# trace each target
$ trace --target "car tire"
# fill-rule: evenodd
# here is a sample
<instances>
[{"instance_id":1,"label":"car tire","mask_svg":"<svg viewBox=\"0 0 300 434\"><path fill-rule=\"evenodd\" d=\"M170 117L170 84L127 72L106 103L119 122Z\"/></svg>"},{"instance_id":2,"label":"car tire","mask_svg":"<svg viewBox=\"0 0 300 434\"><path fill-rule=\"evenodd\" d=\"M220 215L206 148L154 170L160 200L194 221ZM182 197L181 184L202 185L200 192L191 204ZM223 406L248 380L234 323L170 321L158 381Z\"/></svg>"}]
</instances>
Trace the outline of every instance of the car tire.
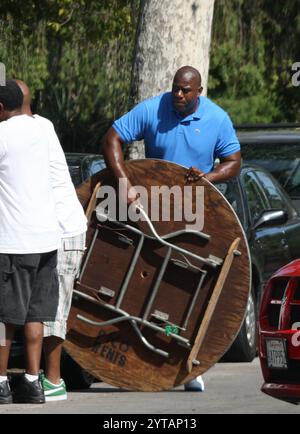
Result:
<instances>
[{"instance_id":1,"label":"car tire","mask_svg":"<svg viewBox=\"0 0 300 434\"><path fill-rule=\"evenodd\" d=\"M246 316L240 331L237 337L231 347L225 355L222 360L226 362L235 362L248 363L253 361L257 355L257 338L258 334L257 313L256 299L253 287L249 297L247 308Z\"/></svg>"},{"instance_id":2,"label":"car tire","mask_svg":"<svg viewBox=\"0 0 300 434\"><path fill-rule=\"evenodd\" d=\"M67 390L80 390L87 389L95 382L95 378L86 371L79 366L66 352L63 352L62 359L61 367L62 377L66 384Z\"/></svg>"}]
</instances>

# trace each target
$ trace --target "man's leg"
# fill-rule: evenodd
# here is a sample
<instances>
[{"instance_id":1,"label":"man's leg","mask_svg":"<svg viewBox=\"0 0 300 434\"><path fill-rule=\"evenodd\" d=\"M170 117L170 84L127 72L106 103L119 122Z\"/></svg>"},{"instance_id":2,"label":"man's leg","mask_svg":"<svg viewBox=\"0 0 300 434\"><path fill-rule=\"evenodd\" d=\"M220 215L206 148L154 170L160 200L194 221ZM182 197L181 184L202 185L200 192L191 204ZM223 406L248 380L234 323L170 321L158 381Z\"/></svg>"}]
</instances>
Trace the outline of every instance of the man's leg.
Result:
<instances>
[{"instance_id":1,"label":"man's leg","mask_svg":"<svg viewBox=\"0 0 300 434\"><path fill-rule=\"evenodd\" d=\"M14 338L15 326L6 324L1 324L0 349L0 404L8 405L12 403L12 395L10 387L7 376L8 359L9 359L10 350L13 339Z\"/></svg>"},{"instance_id":2,"label":"man's leg","mask_svg":"<svg viewBox=\"0 0 300 434\"><path fill-rule=\"evenodd\" d=\"M43 336L43 323L27 322L24 327L25 346L26 368L26 372L27 374L35 376L39 374L41 357L42 352Z\"/></svg>"},{"instance_id":3,"label":"man's leg","mask_svg":"<svg viewBox=\"0 0 300 434\"><path fill-rule=\"evenodd\" d=\"M15 326L10 324L5 324L5 325L1 323L0 349L0 404L4 404L4 405L12 403L12 395L9 384L7 376L7 368L10 350L12 342L14 337L15 331Z\"/></svg>"},{"instance_id":4,"label":"man's leg","mask_svg":"<svg viewBox=\"0 0 300 434\"><path fill-rule=\"evenodd\" d=\"M60 370L62 350L64 340L55 336L45 337L44 342L45 365L45 373L46 377L49 381L55 385L59 384L61 380L61 370Z\"/></svg>"},{"instance_id":5,"label":"man's leg","mask_svg":"<svg viewBox=\"0 0 300 434\"><path fill-rule=\"evenodd\" d=\"M0 376L4 376L5 377L7 375L7 371L8 363L10 352L11 347L14 336L15 330L15 326L10 324L6 324L5 327L5 331L4 346L0 346Z\"/></svg>"},{"instance_id":6,"label":"man's leg","mask_svg":"<svg viewBox=\"0 0 300 434\"><path fill-rule=\"evenodd\" d=\"M55 323L47 322L44 326L44 343L45 365L45 380L43 381L46 397L46 401L53 401L67 398L65 384L61 378L61 358L64 340L66 335L67 321L71 307L74 282L79 272L81 262L85 247L85 234L82 234L77 237L62 240L62 247L58 252L58 261L59 291L59 300L57 313Z\"/></svg>"},{"instance_id":7,"label":"man's leg","mask_svg":"<svg viewBox=\"0 0 300 434\"><path fill-rule=\"evenodd\" d=\"M0 377L6 377L7 373L7 369L11 346L14 338L15 326L19 320L21 325L24 316L22 310L17 308L16 305L19 301L19 298L14 290L14 281L16 268L14 262L14 255L0 253ZM15 322L11 320L17 320Z\"/></svg>"},{"instance_id":8,"label":"man's leg","mask_svg":"<svg viewBox=\"0 0 300 434\"><path fill-rule=\"evenodd\" d=\"M32 260L32 271L28 285L30 297L29 304L26 314L26 319L24 328L26 367L26 373L15 388L13 393L15 403L28 403L41 404L45 402L45 396L39 376L43 341L43 321L54 321L56 313L58 301L58 283L56 267L57 263L57 251L51 252L43 253L22 258L24 265L29 264Z\"/></svg>"},{"instance_id":9,"label":"man's leg","mask_svg":"<svg viewBox=\"0 0 300 434\"><path fill-rule=\"evenodd\" d=\"M14 402L19 403L24 403L41 404L45 403L45 398L43 389L39 377L40 363L42 350L43 334L43 324L36 322L27 322L24 327L24 340L26 364L26 374L21 379L13 391L14 397Z\"/></svg>"}]
</instances>

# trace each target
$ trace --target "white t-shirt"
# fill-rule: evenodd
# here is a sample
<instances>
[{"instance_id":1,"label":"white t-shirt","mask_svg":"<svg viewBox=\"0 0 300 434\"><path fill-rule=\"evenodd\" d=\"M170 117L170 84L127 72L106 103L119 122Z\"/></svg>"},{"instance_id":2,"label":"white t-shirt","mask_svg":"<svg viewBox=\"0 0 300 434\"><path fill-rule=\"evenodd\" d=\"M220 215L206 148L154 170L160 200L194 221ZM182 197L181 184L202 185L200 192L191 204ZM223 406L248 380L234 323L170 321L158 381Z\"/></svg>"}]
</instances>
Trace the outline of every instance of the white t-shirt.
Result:
<instances>
[{"instance_id":1,"label":"white t-shirt","mask_svg":"<svg viewBox=\"0 0 300 434\"><path fill-rule=\"evenodd\" d=\"M19 115L0 123L0 253L17 254L33 254L50 252L57 249L60 244L60 234L50 176L48 139L40 125L35 119L25 115Z\"/></svg>"},{"instance_id":2,"label":"white t-shirt","mask_svg":"<svg viewBox=\"0 0 300 434\"><path fill-rule=\"evenodd\" d=\"M48 136L49 144L50 173L56 206L56 211L62 234L64 238L74 237L86 231L87 229L87 221L82 207L77 197L76 191L72 182L64 153L54 128L52 122L45 118L38 115L34 115L35 120L39 123Z\"/></svg>"}]
</instances>

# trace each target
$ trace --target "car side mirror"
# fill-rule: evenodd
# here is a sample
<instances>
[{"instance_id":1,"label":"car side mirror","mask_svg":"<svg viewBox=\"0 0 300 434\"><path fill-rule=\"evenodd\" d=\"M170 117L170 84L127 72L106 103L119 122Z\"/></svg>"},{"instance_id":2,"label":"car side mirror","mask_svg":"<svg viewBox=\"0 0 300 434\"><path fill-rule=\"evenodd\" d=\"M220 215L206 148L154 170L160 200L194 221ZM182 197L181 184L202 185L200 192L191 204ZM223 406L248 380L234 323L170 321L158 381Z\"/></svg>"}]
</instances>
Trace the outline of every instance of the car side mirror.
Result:
<instances>
[{"instance_id":1,"label":"car side mirror","mask_svg":"<svg viewBox=\"0 0 300 434\"><path fill-rule=\"evenodd\" d=\"M268 211L265 211L254 225L254 229L257 229L261 227L281 225L286 223L288 219L288 215L286 211L282 210L272 210Z\"/></svg>"}]
</instances>

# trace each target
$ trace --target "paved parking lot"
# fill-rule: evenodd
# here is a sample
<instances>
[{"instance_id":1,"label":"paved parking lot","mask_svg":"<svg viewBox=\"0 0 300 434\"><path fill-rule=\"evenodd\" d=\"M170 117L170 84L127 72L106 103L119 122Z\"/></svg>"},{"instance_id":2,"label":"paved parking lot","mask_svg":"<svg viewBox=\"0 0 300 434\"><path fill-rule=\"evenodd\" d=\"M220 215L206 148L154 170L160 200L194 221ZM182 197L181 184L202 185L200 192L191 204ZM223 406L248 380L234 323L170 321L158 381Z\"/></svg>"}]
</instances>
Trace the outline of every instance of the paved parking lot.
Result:
<instances>
[{"instance_id":1,"label":"paved parking lot","mask_svg":"<svg viewBox=\"0 0 300 434\"><path fill-rule=\"evenodd\" d=\"M101 383L94 384L92 388L86 391L69 393L69 400L64 402L50 403L43 405L13 405L0 407L0 414L32 413L37 414L61 414L65 413L72 414L156 414L160 415L175 414L231 414L261 414L300 414L300 407L298 407L275 400L266 396L260 392L262 381L258 359L251 364L218 364L204 375L207 389L205 393L188 393L183 391L183 387L168 392L156 393L139 393L123 391Z\"/></svg>"}]
</instances>

